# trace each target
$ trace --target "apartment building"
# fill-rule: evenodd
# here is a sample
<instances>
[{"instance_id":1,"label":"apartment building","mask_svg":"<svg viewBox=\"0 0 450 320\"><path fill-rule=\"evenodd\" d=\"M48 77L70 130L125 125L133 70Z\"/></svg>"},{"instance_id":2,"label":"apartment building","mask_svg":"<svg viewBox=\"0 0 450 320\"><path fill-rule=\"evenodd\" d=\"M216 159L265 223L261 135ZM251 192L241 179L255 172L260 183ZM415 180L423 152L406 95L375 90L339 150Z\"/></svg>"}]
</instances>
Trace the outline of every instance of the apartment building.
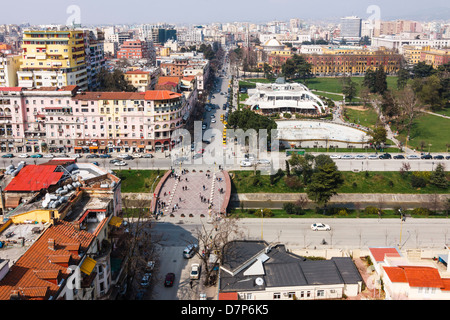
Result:
<instances>
[{"instance_id":1,"label":"apartment building","mask_svg":"<svg viewBox=\"0 0 450 320\"><path fill-rule=\"evenodd\" d=\"M420 53L420 61L432 66L435 70L436 69L440 66L450 62L450 49L432 49L428 46L429 47L424 47Z\"/></svg>"},{"instance_id":2,"label":"apartment building","mask_svg":"<svg viewBox=\"0 0 450 320\"><path fill-rule=\"evenodd\" d=\"M136 60L141 59L154 60L154 56L153 47L150 43L146 41L136 40L128 40L124 41L120 48L120 49L117 53L117 59L134 59Z\"/></svg>"},{"instance_id":3,"label":"apartment building","mask_svg":"<svg viewBox=\"0 0 450 320\"><path fill-rule=\"evenodd\" d=\"M85 39L85 34L83 30L30 30L23 31L22 62L20 69L17 73L18 79L18 85L21 87L30 88L34 87L38 88L43 87L76 85L82 90L88 90L88 75L86 62Z\"/></svg>"},{"instance_id":4,"label":"apartment building","mask_svg":"<svg viewBox=\"0 0 450 320\"><path fill-rule=\"evenodd\" d=\"M0 54L0 87L14 87L18 85L17 76L17 71L19 70L21 62L21 55L4 55Z\"/></svg>"},{"instance_id":5,"label":"apartment building","mask_svg":"<svg viewBox=\"0 0 450 320\"><path fill-rule=\"evenodd\" d=\"M414 65L420 62L421 54L423 46L404 46L403 49L403 55L407 64L410 65Z\"/></svg>"},{"instance_id":6,"label":"apartment building","mask_svg":"<svg viewBox=\"0 0 450 320\"><path fill-rule=\"evenodd\" d=\"M196 92L191 91L180 93L163 90L157 90L142 92L80 92L76 86L58 87L34 89L20 88L0 88L0 124L0 148L2 152L112 152L131 152L170 151L172 147L171 132L183 126L186 113L191 110L196 100Z\"/></svg>"}]
</instances>

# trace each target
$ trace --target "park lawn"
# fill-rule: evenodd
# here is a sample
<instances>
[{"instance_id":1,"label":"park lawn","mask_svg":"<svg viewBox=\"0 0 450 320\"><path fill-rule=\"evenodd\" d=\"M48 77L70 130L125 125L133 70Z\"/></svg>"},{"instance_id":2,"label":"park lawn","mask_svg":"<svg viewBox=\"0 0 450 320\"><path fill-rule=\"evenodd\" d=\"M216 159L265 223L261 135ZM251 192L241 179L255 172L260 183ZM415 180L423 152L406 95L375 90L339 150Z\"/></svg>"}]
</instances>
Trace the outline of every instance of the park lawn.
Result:
<instances>
[{"instance_id":1,"label":"park lawn","mask_svg":"<svg viewBox=\"0 0 450 320\"><path fill-rule=\"evenodd\" d=\"M432 112L446 116L450 117L450 107L448 108L444 108L443 110L435 111L429 110Z\"/></svg>"},{"instance_id":2,"label":"park lawn","mask_svg":"<svg viewBox=\"0 0 450 320\"><path fill-rule=\"evenodd\" d=\"M346 117L346 121L352 123L359 124L365 127L371 128L375 128L376 125L378 120L378 115L374 109L372 108L368 108L364 110L359 110L348 107L346 107L345 110L345 115L349 118L347 119Z\"/></svg>"},{"instance_id":3,"label":"park lawn","mask_svg":"<svg viewBox=\"0 0 450 320\"><path fill-rule=\"evenodd\" d=\"M428 114L423 114L416 118L411 129L410 138L407 144L409 148L414 149L418 151L422 151L421 144L422 140L424 143L423 151L427 153L429 149L431 152L447 152L447 144L450 144L450 119ZM406 130L402 130L399 134L398 138L402 143L406 145ZM394 125L394 130L396 130Z\"/></svg>"},{"instance_id":4,"label":"park lawn","mask_svg":"<svg viewBox=\"0 0 450 320\"><path fill-rule=\"evenodd\" d=\"M151 187L156 188L157 185L160 179L164 174L164 171L156 170L132 170L127 169L123 170L116 170L115 173L121 180L121 193L152 193ZM159 176L158 180L156 178Z\"/></svg>"},{"instance_id":5,"label":"park lawn","mask_svg":"<svg viewBox=\"0 0 450 320\"><path fill-rule=\"evenodd\" d=\"M366 177L366 172L341 172L345 183L338 189L337 193L388 193L411 194L421 194L448 193L450 189L440 189L429 185L424 188L412 188L410 182L410 178L403 178L399 172L369 172ZM285 176L281 177L272 186L270 183L270 177L267 175L261 175L259 179L260 185L254 185L254 175L253 171L247 170L245 171L231 171L232 193L300 193L305 192L304 188L293 189L288 187L285 182ZM450 179L450 172L446 174Z\"/></svg>"}]
</instances>

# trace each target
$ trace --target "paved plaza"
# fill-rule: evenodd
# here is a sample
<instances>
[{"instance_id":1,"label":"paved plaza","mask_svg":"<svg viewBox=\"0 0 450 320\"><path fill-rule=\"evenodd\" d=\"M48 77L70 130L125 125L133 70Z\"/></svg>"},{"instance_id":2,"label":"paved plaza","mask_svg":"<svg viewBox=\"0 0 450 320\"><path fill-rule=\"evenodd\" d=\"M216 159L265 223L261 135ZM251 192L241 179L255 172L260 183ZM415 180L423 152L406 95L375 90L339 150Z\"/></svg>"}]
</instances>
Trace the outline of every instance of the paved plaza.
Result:
<instances>
[{"instance_id":1,"label":"paved plaza","mask_svg":"<svg viewBox=\"0 0 450 320\"><path fill-rule=\"evenodd\" d=\"M183 169L174 171L163 184L159 193L159 200L157 206L156 212L165 216L180 217L212 217L218 214L225 200L226 187L224 171L206 171L200 172Z\"/></svg>"}]
</instances>

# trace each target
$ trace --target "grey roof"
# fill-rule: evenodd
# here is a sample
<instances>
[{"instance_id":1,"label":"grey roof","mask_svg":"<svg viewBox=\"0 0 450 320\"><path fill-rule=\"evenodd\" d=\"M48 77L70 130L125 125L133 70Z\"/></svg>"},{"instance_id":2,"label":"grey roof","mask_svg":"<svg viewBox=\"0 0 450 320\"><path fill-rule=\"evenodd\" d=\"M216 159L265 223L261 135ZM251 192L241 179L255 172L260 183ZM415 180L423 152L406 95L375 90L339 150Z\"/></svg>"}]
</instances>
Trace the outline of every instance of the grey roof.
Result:
<instances>
[{"instance_id":1,"label":"grey roof","mask_svg":"<svg viewBox=\"0 0 450 320\"><path fill-rule=\"evenodd\" d=\"M236 241L232 243L232 249L233 258L228 260L226 255L224 259L227 263L221 266L220 277L220 292L227 292L264 290L268 287L282 287L316 285L350 284L363 281L351 258L345 257L333 258L329 260L309 260L303 257L287 252L284 245L273 246L269 251L266 251L267 243L263 241ZM270 257L263 263L265 275L244 275L244 272L251 266L258 256L263 253ZM256 279L260 277L263 281L263 285L256 285ZM223 271L224 268L230 272Z\"/></svg>"}]
</instances>

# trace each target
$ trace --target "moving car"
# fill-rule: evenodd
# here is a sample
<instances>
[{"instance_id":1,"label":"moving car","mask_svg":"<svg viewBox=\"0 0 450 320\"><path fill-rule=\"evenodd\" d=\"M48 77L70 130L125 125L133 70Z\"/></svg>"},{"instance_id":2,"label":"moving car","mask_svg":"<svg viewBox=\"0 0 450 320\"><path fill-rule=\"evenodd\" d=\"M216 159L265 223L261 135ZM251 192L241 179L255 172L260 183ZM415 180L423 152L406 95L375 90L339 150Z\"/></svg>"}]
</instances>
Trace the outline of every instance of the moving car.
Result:
<instances>
[{"instance_id":1,"label":"moving car","mask_svg":"<svg viewBox=\"0 0 450 320\"><path fill-rule=\"evenodd\" d=\"M123 160L131 160L135 159L131 156L126 156L128 157L122 157Z\"/></svg>"},{"instance_id":2,"label":"moving car","mask_svg":"<svg viewBox=\"0 0 450 320\"><path fill-rule=\"evenodd\" d=\"M27 158L30 156L26 153L23 153L18 156L20 158Z\"/></svg>"},{"instance_id":3,"label":"moving car","mask_svg":"<svg viewBox=\"0 0 450 320\"><path fill-rule=\"evenodd\" d=\"M118 159L114 159L110 160L110 163L113 164L117 162L118 162L122 161Z\"/></svg>"},{"instance_id":4,"label":"moving car","mask_svg":"<svg viewBox=\"0 0 450 320\"><path fill-rule=\"evenodd\" d=\"M3 157L1 158L12 158L15 156L12 154L6 154L1 156Z\"/></svg>"},{"instance_id":5,"label":"moving car","mask_svg":"<svg viewBox=\"0 0 450 320\"><path fill-rule=\"evenodd\" d=\"M153 155L148 153L145 154L141 157L146 158L153 158Z\"/></svg>"},{"instance_id":6,"label":"moving car","mask_svg":"<svg viewBox=\"0 0 450 320\"><path fill-rule=\"evenodd\" d=\"M211 123L216 123L216 122L215 118L212 118L211 121Z\"/></svg>"},{"instance_id":7,"label":"moving car","mask_svg":"<svg viewBox=\"0 0 450 320\"><path fill-rule=\"evenodd\" d=\"M119 157L117 158L123 158L130 157L130 155L126 154L121 154L117 156Z\"/></svg>"},{"instance_id":8,"label":"moving car","mask_svg":"<svg viewBox=\"0 0 450 320\"><path fill-rule=\"evenodd\" d=\"M140 285L143 287L148 287L150 284L151 277L151 273L145 273L141 281Z\"/></svg>"},{"instance_id":9,"label":"moving car","mask_svg":"<svg viewBox=\"0 0 450 320\"><path fill-rule=\"evenodd\" d=\"M195 263L191 265L190 279L196 280L199 279L200 271L200 265L197 263Z\"/></svg>"},{"instance_id":10,"label":"moving car","mask_svg":"<svg viewBox=\"0 0 450 320\"><path fill-rule=\"evenodd\" d=\"M196 244L189 244L183 251L183 257L187 259L189 259L193 257L198 250L198 245Z\"/></svg>"},{"instance_id":11,"label":"moving car","mask_svg":"<svg viewBox=\"0 0 450 320\"><path fill-rule=\"evenodd\" d=\"M175 276L175 274L173 273L168 273L165 278L164 285L166 287L172 287L174 282Z\"/></svg>"},{"instance_id":12,"label":"moving car","mask_svg":"<svg viewBox=\"0 0 450 320\"><path fill-rule=\"evenodd\" d=\"M143 156L139 153L133 153L131 156L135 158L140 158Z\"/></svg>"},{"instance_id":13,"label":"moving car","mask_svg":"<svg viewBox=\"0 0 450 320\"><path fill-rule=\"evenodd\" d=\"M314 231L330 231L331 229L329 225L321 223L315 223L311 225L311 229Z\"/></svg>"},{"instance_id":14,"label":"moving car","mask_svg":"<svg viewBox=\"0 0 450 320\"><path fill-rule=\"evenodd\" d=\"M31 155L31 158L41 158L44 156L41 154L35 154Z\"/></svg>"}]
</instances>

